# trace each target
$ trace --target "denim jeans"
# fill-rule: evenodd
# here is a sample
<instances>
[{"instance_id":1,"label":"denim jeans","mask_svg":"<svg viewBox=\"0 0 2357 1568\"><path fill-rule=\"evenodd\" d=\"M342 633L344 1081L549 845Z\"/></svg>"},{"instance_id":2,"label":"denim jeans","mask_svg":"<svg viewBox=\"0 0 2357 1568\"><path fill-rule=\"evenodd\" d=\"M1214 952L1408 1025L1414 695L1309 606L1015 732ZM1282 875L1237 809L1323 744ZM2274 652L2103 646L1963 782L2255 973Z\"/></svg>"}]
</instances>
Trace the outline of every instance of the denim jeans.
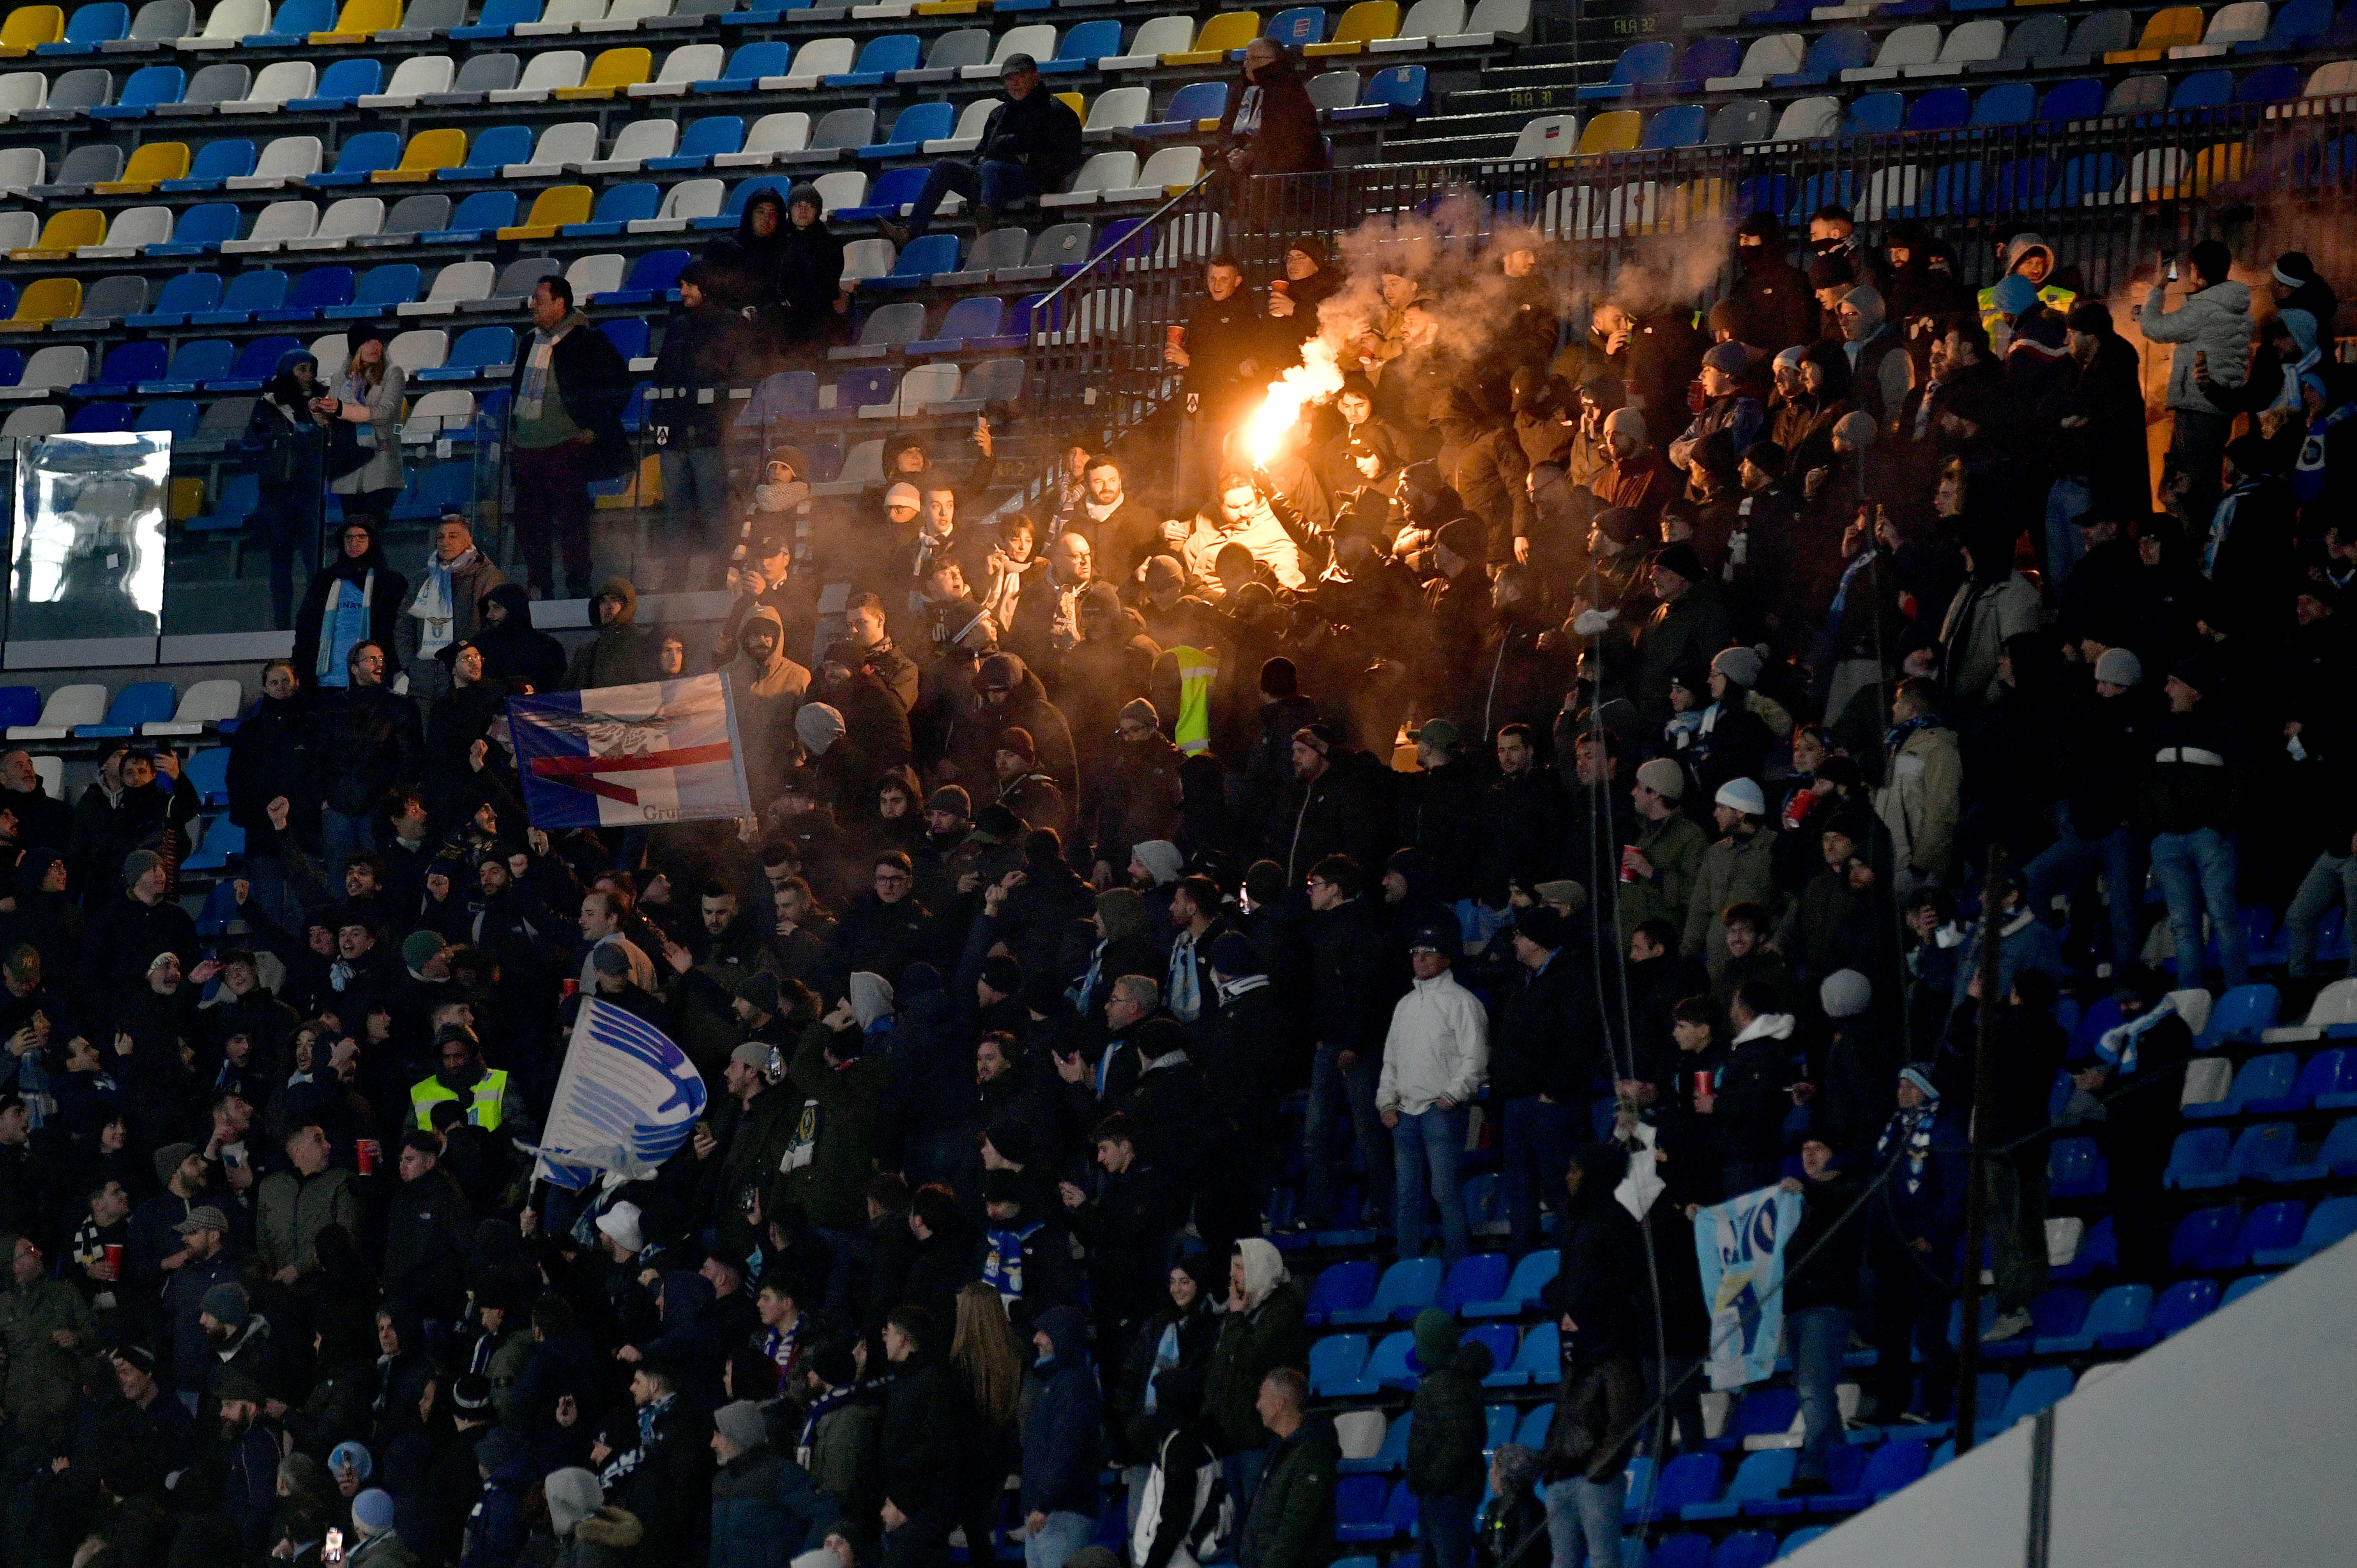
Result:
<instances>
[{"instance_id":1,"label":"denim jeans","mask_svg":"<svg viewBox=\"0 0 2357 1568\"><path fill-rule=\"evenodd\" d=\"M2284 924L2288 944L2289 974L2298 979L2309 976L2314 962L2319 923L2337 901L2350 914L2357 914L2357 854L2341 855L2323 853L2312 863L2287 909ZM2357 977L2357 943L2352 945L2345 973Z\"/></svg>"},{"instance_id":2,"label":"denim jeans","mask_svg":"<svg viewBox=\"0 0 2357 1568\"><path fill-rule=\"evenodd\" d=\"M1626 1485L1625 1472L1599 1484L1576 1476L1549 1483L1546 1489L1546 1520L1552 1552L1552 1568L1620 1568L1622 1519Z\"/></svg>"},{"instance_id":3,"label":"denim jeans","mask_svg":"<svg viewBox=\"0 0 2357 1568\"><path fill-rule=\"evenodd\" d=\"M1234 1505L1236 1521L1241 1524L1257 1490L1263 1468L1269 1450L1265 1446L1239 1451L1222 1459L1222 1478Z\"/></svg>"},{"instance_id":4,"label":"denim jeans","mask_svg":"<svg viewBox=\"0 0 2357 1568\"><path fill-rule=\"evenodd\" d=\"M1482 1500L1480 1488L1457 1494L1418 1494L1418 1537L1424 1568L1470 1568L1472 1536L1475 1515Z\"/></svg>"},{"instance_id":5,"label":"denim jeans","mask_svg":"<svg viewBox=\"0 0 2357 1568\"><path fill-rule=\"evenodd\" d=\"M2244 935L2236 901L2237 861L2233 842L2206 826L2189 833L2158 833L2151 842L2152 870L2163 891L2178 954L2177 983L2183 988L2202 984L2205 966L2201 918L2205 905L2219 940L2225 983L2230 988L2246 983L2248 976Z\"/></svg>"},{"instance_id":6,"label":"denim jeans","mask_svg":"<svg viewBox=\"0 0 2357 1568\"><path fill-rule=\"evenodd\" d=\"M344 863L350 855L372 852L375 848L372 815L347 816L330 808L321 808L321 827L323 852L322 875L333 886L341 886Z\"/></svg>"},{"instance_id":7,"label":"denim jeans","mask_svg":"<svg viewBox=\"0 0 2357 1568\"><path fill-rule=\"evenodd\" d=\"M2047 561L2047 582L2059 586L2085 553L2085 540L2077 520L2088 512L2093 505L2092 492L2082 479L2066 475L2054 480L2047 497L2044 517Z\"/></svg>"},{"instance_id":8,"label":"denim jeans","mask_svg":"<svg viewBox=\"0 0 2357 1568\"><path fill-rule=\"evenodd\" d=\"M712 549L726 536L730 499L724 451L717 446L684 446L668 444L660 450L660 461L665 512L674 545L688 549ZM694 586L687 579L683 564L679 585Z\"/></svg>"},{"instance_id":9,"label":"denim jeans","mask_svg":"<svg viewBox=\"0 0 2357 1568\"><path fill-rule=\"evenodd\" d=\"M1424 1194L1427 1188L1441 1211L1445 1261L1452 1265L1469 1251L1469 1232L1461 1190L1459 1170L1469 1115L1465 1106L1445 1111L1436 1106L1419 1114L1401 1113L1393 1133L1395 1171L1394 1221L1400 1258L1408 1259L1421 1255L1425 1216Z\"/></svg>"},{"instance_id":10,"label":"denim jeans","mask_svg":"<svg viewBox=\"0 0 2357 1568\"><path fill-rule=\"evenodd\" d=\"M1061 1568L1069 1557L1090 1543L1095 1522L1086 1514L1060 1510L1049 1513L1042 1528L1027 1535L1024 1549L1026 1568ZM986 1562L986 1557L976 1556L973 1561Z\"/></svg>"},{"instance_id":11,"label":"denim jeans","mask_svg":"<svg viewBox=\"0 0 2357 1568\"><path fill-rule=\"evenodd\" d=\"M983 160L972 165L950 158L934 162L916 200L907 227L912 238L927 231L941 203L951 191L996 211L1003 210L1015 199L1039 193L1040 184L1029 168L1015 163Z\"/></svg>"},{"instance_id":12,"label":"denim jeans","mask_svg":"<svg viewBox=\"0 0 2357 1568\"><path fill-rule=\"evenodd\" d=\"M1508 1101L1503 1115L1501 1196L1510 1227L1510 1249L1517 1258L1536 1248L1541 1236L1541 1202L1559 1200L1575 1131L1575 1111L1570 1104L1546 1101L1534 1094Z\"/></svg>"},{"instance_id":13,"label":"denim jeans","mask_svg":"<svg viewBox=\"0 0 2357 1568\"><path fill-rule=\"evenodd\" d=\"M2095 882L2099 872L2106 884L2105 922L2108 926L2113 978L2119 981L2134 967L2139 945L2138 918L2143 885L2136 836L2125 824L2098 838L2081 837L2071 818L2067 801L2056 806L2057 840L2031 860L2025 872L2029 905L2040 919L2050 919L2051 898L2060 891L2070 898L2072 926L2083 936L2091 934L2097 907Z\"/></svg>"},{"instance_id":14,"label":"denim jeans","mask_svg":"<svg viewBox=\"0 0 2357 1568\"><path fill-rule=\"evenodd\" d=\"M1318 1227L1331 1222L1334 1198L1333 1167L1328 1152L1332 1126L1347 1112L1360 1161L1368 1179L1364 1223L1375 1224L1391 1185L1391 1145L1374 1104L1381 1059L1362 1051L1349 1069L1340 1066L1340 1047L1320 1044L1315 1052L1304 1126L1307 1178L1302 1214Z\"/></svg>"},{"instance_id":15,"label":"denim jeans","mask_svg":"<svg viewBox=\"0 0 2357 1568\"><path fill-rule=\"evenodd\" d=\"M1803 1424L1803 1443L1794 1472L1795 1480L1825 1480L1829 1453L1845 1439L1836 1398L1851 1321L1850 1310L1835 1306L1815 1306L1787 1313L1784 1322L1787 1343L1792 1357Z\"/></svg>"}]
</instances>

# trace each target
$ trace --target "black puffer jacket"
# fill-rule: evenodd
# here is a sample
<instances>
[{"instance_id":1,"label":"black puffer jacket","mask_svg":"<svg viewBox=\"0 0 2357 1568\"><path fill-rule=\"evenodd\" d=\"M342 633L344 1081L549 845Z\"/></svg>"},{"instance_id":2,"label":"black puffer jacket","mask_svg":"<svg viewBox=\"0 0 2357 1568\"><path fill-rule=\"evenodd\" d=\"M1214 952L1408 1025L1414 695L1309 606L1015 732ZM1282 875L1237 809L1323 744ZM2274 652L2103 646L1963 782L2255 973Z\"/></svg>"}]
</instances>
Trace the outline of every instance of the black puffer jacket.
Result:
<instances>
[{"instance_id":1,"label":"black puffer jacket","mask_svg":"<svg viewBox=\"0 0 2357 1568\"><path fill-rule=\"evenodd\" d=\"M1415 1396L1405 1473L1409 1492L1420 1497L1478 1493L1485 1477L1484 1444L1486 1427L1481 1380L1494 1369L1494 1359L1486 1346L1468 1339L1442 1368L1426 1373Z\"/></svg>"},{"instance_id":2,"label":"black puffer jacket","mask_svg":"<svg viewBox=\"0 0 2357 1568\"><path fill-rule=\"evenodd\" d=\"M393 786L417 779L424 746L416 706L379 685L347 689L325 703L320 733L321 783L327 807L345 815L359 816L372 811Z\"/></svg>"}]
</instances>

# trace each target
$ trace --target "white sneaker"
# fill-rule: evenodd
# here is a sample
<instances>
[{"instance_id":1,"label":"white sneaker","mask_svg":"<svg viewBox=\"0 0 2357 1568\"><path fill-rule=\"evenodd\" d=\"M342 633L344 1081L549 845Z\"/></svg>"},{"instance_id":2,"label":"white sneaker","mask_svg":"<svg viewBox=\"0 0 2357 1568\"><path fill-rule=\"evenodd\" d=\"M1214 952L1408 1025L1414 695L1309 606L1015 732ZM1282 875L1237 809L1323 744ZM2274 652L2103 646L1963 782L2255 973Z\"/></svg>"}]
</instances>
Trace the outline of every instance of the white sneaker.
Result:
<instances>
[{"instance_id":1,"label":"white sneaker","mask_svg":"<svg viewBox=\"0 0 2357 1568\"><path fill-rule=\"evenodd\" d=\"M2006 1341L2023 1334L2032 1327L2034 1320L2027 1310L2017 1310L2000 1315L1986 1332L1981 1336L1981 1342L1986 1344Z\"/></svg>"}]
</instances>

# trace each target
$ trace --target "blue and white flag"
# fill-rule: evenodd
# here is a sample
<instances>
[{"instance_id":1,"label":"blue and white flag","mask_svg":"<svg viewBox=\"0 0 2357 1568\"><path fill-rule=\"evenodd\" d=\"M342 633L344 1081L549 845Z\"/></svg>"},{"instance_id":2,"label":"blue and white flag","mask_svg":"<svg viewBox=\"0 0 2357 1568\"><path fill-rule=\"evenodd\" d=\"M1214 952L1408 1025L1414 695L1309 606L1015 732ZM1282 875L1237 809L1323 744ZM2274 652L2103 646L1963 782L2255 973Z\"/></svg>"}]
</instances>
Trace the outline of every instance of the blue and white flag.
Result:
<instances>
[{"instance_id":1,"label":"blue and white flag","mask_svg":"<svg viewBox=\"0 0 2357 1568\"><path fill-rule=\"evenodd\" d=\"M730 687L723 673L512 700L506 705L527 812L533 825L544 831L742 818L752 814Z\"/></svg>"},{"instance_id":2,"label":"blue and white flag","mask_svg":"<svg viewBox=\"0 0 2357 1568\"><path fill-rule=\"evenodd\" d=\"M539 1146L519 1145L539 1156L535 1177L571 1191L588 1187L605 1172L633 1180L644 1177L682 1147L707 1101L706 1089L697 1069L677 1045L653 1026L622 1008L584 996Z\"/></svg>"},{"instance_id":3,"label":"blue and white flag","mask_svg":"<svg viewBox=\"0 0 2357 1568\"><path fill-rule=\"evenodd\" d=\"M1723 1391L1764 1380L1775 1371L1782 1324L1781 1291L1784 1250L1796 1228L1803 1207L1801 1196L1770 1186L1698 1210L1694 1219L1695 1239L1711 1328L1708 1367L1711 1387Z\"/></svg>"}]
</instances>

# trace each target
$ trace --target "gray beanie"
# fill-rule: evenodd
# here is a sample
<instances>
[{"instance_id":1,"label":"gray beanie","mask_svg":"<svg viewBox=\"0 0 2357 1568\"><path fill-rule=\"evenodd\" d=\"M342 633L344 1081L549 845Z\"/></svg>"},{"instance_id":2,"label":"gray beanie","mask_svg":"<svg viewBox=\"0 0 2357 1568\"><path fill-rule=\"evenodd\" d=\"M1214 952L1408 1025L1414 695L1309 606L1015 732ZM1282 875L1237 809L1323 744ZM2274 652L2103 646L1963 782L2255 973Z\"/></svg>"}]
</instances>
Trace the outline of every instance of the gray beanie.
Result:
<instances>
[{"instance_id":1,"label":"gray beanie","mask_svg":"<svg viewBox=\"0 0 2357 1568\"><path fill-rule=\"evenodd\" d=\"M797 711L794 721L795 735L806 750L814 756L823 756L845 732L845 723L840 712L830 704L815 702L803 703Z\"/></svg>"},{"instance_id":2,"label":"gray beanie","mask_svg":"<svg viewBox=\"0 0 2357 1568\"><path fill-rule=\"evenodd\" d=\"M544 1479L544 1494L549 1508L554 1532L559 1540L570 1540L576 1527L603 1502L602 1487L595 1473L582 1467L569 1467L552 1472Z\"/></svg>"},{"instance_id":3,"label":"gray beanie","mask_svg":"<svg viewBox=\"0 0 2357 1568\"><path fill-rule=\"evenodd\" d=\"M2106 650L2096 659L2093 674L2097 681L2125 687L2132 687L2140 683L2142 675L2141 660L2134 651L2125 647L2114 647Z\"/></svg>"},{"instance_id":4,"label":"gray beanie","mask_svg":"<svg viewBox=\"0 0 2357 1568\"><path fill-rule=\"evenodd\" d=\"M717 1409L714 1416L714 1423L720 1435L739 1451L748 1450L768 1441L767 1426L759 1408L755 1402L748 1400L739 1400Z\"/></svg>"},{"instance_id":5,"label":"gray beanie","mask_svg":"<svg viewBox=\"0 0 2357 1568\"><path fill-rule=\"evenodd\" d=\"M1827 975L1820 984L1820 1001L1824 1012L1829 1018L1839 1019L1856 1016L1866 1012L1872 1000L1872 984L1867 976L1853 969L1843 969Z\"/></svg>"},{"instance_id":6,"label":"gray beanie","mask_svg":"<svg viewBox=\"0 0 2357 1568\"><path fill-rule=\"evenodd\" d=\"M124 885L126 889L134 886L148 871L161 866L165 864L163 858L153 850L136 849L129 853L124 860L122 871Z\"/></svg>"},{"instance_id":7,"label":"gray beanie","mask_svg":"<svg viewBox=\"0 0 2357 1568\"><path fill-rule=\"evenodd\" d=\"M1171 840L1157 839L1137 843L1133 849L1133 858L1147 869L1157 887L1177 881L1184 865L1183 852Z\"/></svg>"},{"instance_id":8,"label":"gray beanie","mask_svg":"<svg viewBox=\"0 0 2357 1568\"><path fill-rule=\"evenodd\" d=\"M208 1289L199 1299L199 1313L213 1317L216 1321L233 1328L242 1327L249 1316L249 1299L243 1288L236 1283L225 1282Z\"/></svg>"},{"instance_id":9,"label":"gray beanie","mask_svg":"<svg viewBox=\"0 0 2357 1568\"><path fill-rule=\"evenodd\" d=\"M1710 669L1738 684L1748 689L1756 685L1762 670L1762 660L1754 649L1744 646L1734 646L1720 650L1712 660Z\"/></svg>"}]
</instances>

